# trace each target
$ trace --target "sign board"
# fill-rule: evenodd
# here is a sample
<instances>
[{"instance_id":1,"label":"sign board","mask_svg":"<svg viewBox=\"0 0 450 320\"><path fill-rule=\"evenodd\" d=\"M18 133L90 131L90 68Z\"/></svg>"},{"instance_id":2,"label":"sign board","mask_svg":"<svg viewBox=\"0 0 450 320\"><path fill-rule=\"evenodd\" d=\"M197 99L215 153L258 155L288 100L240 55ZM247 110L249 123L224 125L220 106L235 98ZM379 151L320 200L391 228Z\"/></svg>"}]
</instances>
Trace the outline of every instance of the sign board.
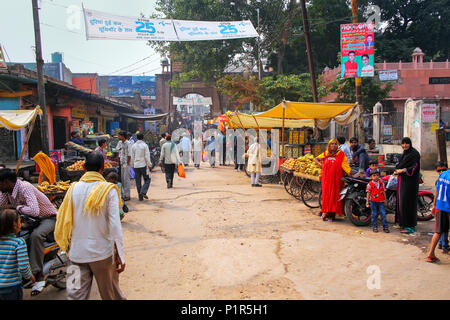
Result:
<instances>
[{"instance_id":1,"label":"sign board","mask_svg":"<svg viewBox=\"0 0 450 320\"><path fill-rule=\"evenodd\" d=\"M210 97L203 97L191 98L187 98L173 97L173 104L176 105L212 105L212 98Z\"/></svg>"},{"instance_id":2,"label":"sign board","mask_svg":"<svg viewBox=\"0 0 450 320\"><path fill-rule=\"evenodd\" d=\"M383 135L386 136L392 136L393 134L392 125L384 125L383 128Z\"/></svg>"},{"instance_id":3,"label":"sign board","mask_svg":"<svg viewBox=\"0 0 450 320\"><path fill-rule=\"evenodd\" d=\"M165 41L187 41L210 40L220 40L255 37L259 37L255 29L250 20L221 22L217 21L193 21L162 19L148 19L115 15L94 10L83 9L84 15L86 34L87 40L98 39L126 40Z\"/></svg>"},{"instance_id":4,"label":"sign board","mask_svg":"<svg viewBox=\"0 0 450 320\"><path fill-rule=\"evenodd\" d=\"M149 99L156 100L156 76L108 76L108 96L117 97L133 97L135 92L139 92L142 99Z\"/></svg>"},{"instance_id":5,"label":"sign board","mask_svg":"<svg viewBox=\"0 0 450 320\"><path fill-rule=\"evenodd\" d=\"M450 84L450 77L430 77L429 80L429 84Z\"/></svg>"},{"instance_id":6,"label":"sign board","mask_svg":"<svg viewBox=\"0 0 450 320\"><path fill-rule=\"evenodd\" d=\"M6 61L5 60L2 47L1 46L0 44L0 69L7 69Z\"/></svg>"},{"instance_id":7,"label":"sign board","mask_svg":"<svg viewBox=\"0 0 450 320\"><path fill-rule=\"evenodd\" d=\"M380 70L378 73L380 82L381 81L394 81L398 80L398 70Z\"/></svg>"},{"instance_id":8,"label":"sign board","mask_svg":"<svg viewBox=\"0 0 450 320\"><path fill-rule=\"evenodd\" d=\"M374 23L355 23L353 24L344 24L340 26L341 34L341 78L362 77L370 77L374 76Z\"/></svg>"},{"instance_id":9,"label":"sign board","mask_svg":"<svg viewBox=\"0 0 450 320\"><path fill-rule=\"evenodd\" d=\"M84 119L86 114L87 110L85 106L75 106L71 108L71 115L72 117Z\"/></svg>"},{"instance_id":10,"label":"sign board","mask_svg":"<svg viewBox=\"0 0 450 320\"><path fill-rule=\"evenodd\" d=\"M436 104L423 103L422 106L422 122L425 123L432 123L437 121L436 117L437 113L436 111L437 107Z\"/></svg>"}]
</instances>

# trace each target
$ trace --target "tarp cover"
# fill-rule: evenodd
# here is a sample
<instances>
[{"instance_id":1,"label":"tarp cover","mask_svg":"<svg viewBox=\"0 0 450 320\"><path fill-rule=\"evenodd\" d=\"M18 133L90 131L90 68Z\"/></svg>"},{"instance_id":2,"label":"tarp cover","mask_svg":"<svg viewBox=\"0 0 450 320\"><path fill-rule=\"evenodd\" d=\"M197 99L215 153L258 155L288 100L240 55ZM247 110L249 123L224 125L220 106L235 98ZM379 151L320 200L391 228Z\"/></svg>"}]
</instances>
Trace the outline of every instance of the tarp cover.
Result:
<instances>
[{"instance_id":1,"label":"tarp cover","mask_svg":"<svg viewBox=\"0 0 450 320\"><path fill-rule=\"evenodd\" d=\"M303 119L328 120L344 113L357 106L357 103L352 104L330 103L319 103L297 102L285 101L285 110L284 119ZM253 115L256 117L283 118L283 102L267 111Z\"/></svg>"},{"instance_id":2,"label":"tarp cover","mask_svg":"<svg viewBox=\"0 0 450 320\"><path fill-rule=\"evenodd\" d=\"M264 129L271 128L283 128L283 120L278 118L258 117L242 113L236 112L228 112L227 115L229 119L228 127L233 129L240 128L248 129L253 128L253 129L264 128ZM309 119L305 120L297 120L285 119L284 124L284 128L295 128L310 127L314 127L314 120Z\"/></svg>"},{"instance_id":3,"label":"tarp cover","mask_svg":"<svg viewBox=\"0 0 450 320\"><path fill-rule=\"evenodd\" d=\"M42 111L38 105L34 110L0 110L0 127L2 127L11 130L19 130L22 128L27 126L33 119L37 113L42 114Z\"/></svg>"}]
</instances>

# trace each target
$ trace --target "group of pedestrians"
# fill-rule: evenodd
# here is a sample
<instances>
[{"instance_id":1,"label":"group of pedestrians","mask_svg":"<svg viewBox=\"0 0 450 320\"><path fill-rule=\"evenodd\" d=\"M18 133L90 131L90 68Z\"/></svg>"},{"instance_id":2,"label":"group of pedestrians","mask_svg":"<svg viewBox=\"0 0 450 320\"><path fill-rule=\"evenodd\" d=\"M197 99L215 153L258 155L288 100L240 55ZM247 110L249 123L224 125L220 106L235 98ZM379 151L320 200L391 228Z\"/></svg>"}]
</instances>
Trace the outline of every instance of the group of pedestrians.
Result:
<instances>
[{"instance_id":1,"label":"group of pedestrians","mask_svg":"<svg viewBox=\"0 0 450 320\"><path fill-rule=\"evenodd\" d=\"M136 142L132 142L129 138L129 136L125 131L121 131L118 135L120 141L117 147L119 151L119 162L121 181L123 189L123 201L130 201L131 178L130 175L132 169L134 173L137 192L139 201L142 201L148 198L147 194L150 186L151 180L152 165L149 148L147 144L144 140L144 136L141 132L136 135ZM144 183L142 185L142 179Z\"/></svg>"}]
</instances>

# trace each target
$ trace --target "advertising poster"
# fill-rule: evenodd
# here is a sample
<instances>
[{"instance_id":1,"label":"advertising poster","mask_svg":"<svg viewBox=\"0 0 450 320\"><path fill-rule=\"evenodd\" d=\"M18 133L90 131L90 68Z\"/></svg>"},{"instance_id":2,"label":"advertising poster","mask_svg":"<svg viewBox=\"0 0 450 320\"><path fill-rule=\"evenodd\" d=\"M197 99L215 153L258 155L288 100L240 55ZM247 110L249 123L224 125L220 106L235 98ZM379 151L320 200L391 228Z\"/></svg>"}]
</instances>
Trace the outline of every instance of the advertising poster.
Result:
<instances>
[{"instance_id":1,"label":"advertising poster","mask_svg":"<svg viewBox=\"0 0 450 320\"><path fill-rule=\"evenodd\" d=\"M422 106L422 122L427 123L432 123L437 121L437 108L436 104L423 103Z\"/></svg>"},{"instance_id":2,"label":"advertising poster","mask_svg":"<svg viewBox=\"0 0 450 320\"><path fill-rule=\"evenodd\" d=\"M156 76L108 76L108 95L114 97L133 97L135 92L139 92L142 99L147 100L156 100Z\"/></svg>"},{"instance_id":3,"label":"advertising poster","mask_svg":"<svg viewBox=\"0 0 450 320\"><path fill-rule=\"evenodd\" d=\"M3 52L1 45L0 46L0 69L6 69L7 67Z\"/></svg>"},{"instance_id":4,"label":"advertising poster","mask_svg":"<svg viewBox=\"0 0 450 320\"><path fill-rule=\"evenodd\" d=\"M341 78L368 77L374 77L374 23L356 23L354 24L345 24L341 25Z\"/></svg>"}]
</instances>

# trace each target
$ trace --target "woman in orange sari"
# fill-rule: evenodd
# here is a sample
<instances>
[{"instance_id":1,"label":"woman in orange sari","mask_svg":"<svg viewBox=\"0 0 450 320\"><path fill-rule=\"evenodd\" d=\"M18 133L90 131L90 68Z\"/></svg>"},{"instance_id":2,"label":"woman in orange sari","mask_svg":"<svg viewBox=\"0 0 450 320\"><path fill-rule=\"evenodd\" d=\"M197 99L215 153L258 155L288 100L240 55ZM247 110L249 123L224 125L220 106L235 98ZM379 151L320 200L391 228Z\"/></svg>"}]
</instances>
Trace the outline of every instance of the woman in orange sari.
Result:
<instances>
[{"instance_id":1,"label":"woman in orange sari","mask_svg":"<svg viewBox=\"0 0 450 320\"><path fill-rule=\"evenodd\" d=\"M344 212L342 202L339 201L340 194L343 184L340 178L351 173L351 169L348 163L347 158L343 151L339 150L337 139L331 139L328 144L327 150L313 160L322 168L322 219L325 221L329 220L333 221L336 215L343 215Z\"/></svg>"}]
</instances>

